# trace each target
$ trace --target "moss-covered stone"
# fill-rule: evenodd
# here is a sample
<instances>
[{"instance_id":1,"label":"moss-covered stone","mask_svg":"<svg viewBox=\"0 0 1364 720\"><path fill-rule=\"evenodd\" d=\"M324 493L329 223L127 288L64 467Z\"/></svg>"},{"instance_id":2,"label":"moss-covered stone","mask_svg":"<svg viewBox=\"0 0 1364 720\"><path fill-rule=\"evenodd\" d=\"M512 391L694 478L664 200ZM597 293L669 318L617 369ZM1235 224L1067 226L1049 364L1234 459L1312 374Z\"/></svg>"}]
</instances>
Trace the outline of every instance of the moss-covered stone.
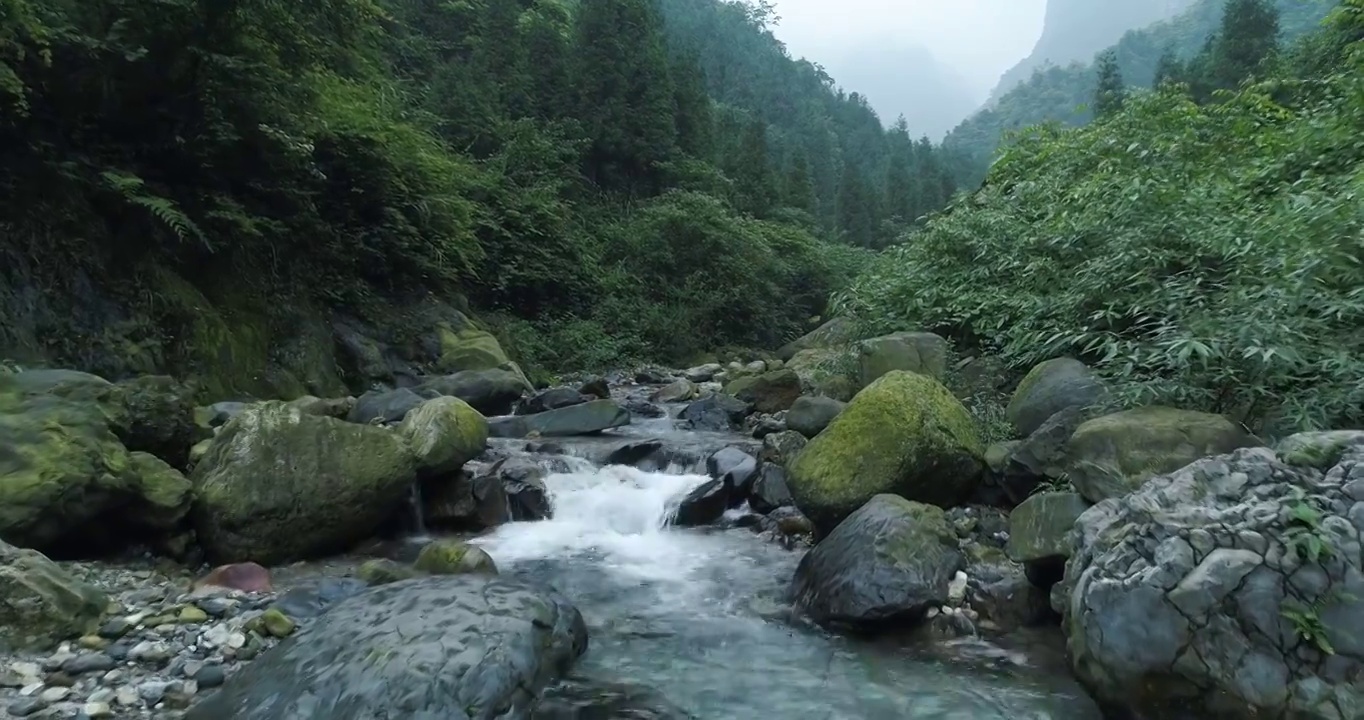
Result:
<instances>
[{"instance_id":1,"label":"moss-covered stone","mask_svg":"<svg viewBox=\"0 0 1364 720\"><path fill-rule=\"evenodd\" d=\"M902 332L861 341L857 345L859 378L862 386L867 386L888 372L897 370L919 373L941 381L946 371L948 344L944 338L933 333L919 332Z\"/></svg>"},{"instance_id":2,"label":"moss-covered stone","mask_svg":"<svg viewBox=\"0 0 1364 720\"><path fill-rule=\"evenodd\" d=\"M368 535L406 500L417 466L415 454L400 435L384 428L353 424L327 417L309 415L284 403L271 401L253 405L225 424L191 477L196 493L192 515L195 529L210 558L219 562L253 561L267 565L338 551Z\"/></svg>"},{"instance_id":3,"label":"moss-covered stone","mask_svg":"<svg viewBox=\"0 0 1364 720\"><path fill-rule=\"evenodd\" d=\"M272 607L263 612L260 617L262 626L268 635L278 638L286 638L296 630L296 622L277 608Z\"/></svg>"},{"instance_id":4,"label":"moss-covered stone","mask_svg":"<svg viewBox=\"0 0 1364 720\"><path fill-rule=\"evenodd\" d=\"M1280 460L1286 464L1317 469L1325 471L1338 463L1346 449L1364 444L1364 430L1340 430L1338 431L1304 432L1288 436L1277 444L1275 451Z\"/></svg>"},{"instance_id":5,"label":"moss-covered stone","mask_svg":"<svg viewBox=\"0 0 1364 720\"><path fill-rule=\"evenodd\" d=\"M857 329L853 319L845 317L836 317L825 322L817 328L798 339L784 346L777 351L777 357L784 361L789 361L800 352L804 350L829 347L847 343L855 339Z\"/></svg>"},{"instance_id":6,"label":"moss-covered stone","mask_svg":"<svg viewBox=\"0 0 1364 720\"><path fill-rule=\"evenodd\" d=\"M1071 554L1071 549L1067 536L1075 521L1090 505L1079 494L1067 492L1048 492L1035 494L1026 499L1010 513L1007 552L1010 558L1017 562L1030 562L1056 558L1068 558Z\"/></svg>"},{"instance_id":7,"label":"moss-covered stone","mask_svg":"<svg viewBox=\"0 0 1364 720\"><path fill-rule=\"evenodd\" d=\"M421 576L422 573L409 565L385 558L377 558L366 561L356 569L356 577L371 586L377 586Z\"/></svg>"},{"instance_id":8,"label":"moss-covered stone","mask_svg":"<svg viewBox=\"0 0 1364 720\"><path fill-rule=\"evenodd\" d=\"M835 420L805 447L789 466L788 480L798 507L825 533L876 494L893 493L915 501L950 507L965 501L975 489L983 470L983 449L968 411L942 384L923 374L893 370L859 393Z\"/></svg>"},{"instance_id":9,"label":"moss-covered stone","mask_svg":"<svg viewBox=\"0 0 1364 720\"><path fill-rule=\"evenodd\" d=\"M128 449L151 453L178 468L186 468L188 451L193 444L208 435L195 422L194 389L168 376L142 376L119 382L111 390L111 394L107 401L116 405L114 431Z\"/></svg>"},{"instance_id":10,"label":"moss-covered stone","mask_svg":"<svg viewBox=\"0 0 1364 720\"><path fill-rule=\"evenodd\" d=\"M1087 408L1102 402L1106 396L1106 390L1099 378L1083 363L1072 358L1061 357L1045 361L1033 367L1016 388L1006 409L1006 416L1020 437L1025 437L1031 434L1056 413L1069 407Z\"/></svg>"},{"instance_id":11,"label":"moss-covered stone","mask_svg":"<svg viewBox=\"0 0 1364 720\"><path fill-rule=\"evenodd\" d=\"M416 570L432 574L443 575L474 573L497 574L498 570L492 558L480 548L453 540L436 540L423 547L413 565Z\"/></svg>"},{"instance_id":12,"label":"moss-covered stone","mask_svg":"<svg viewBox=\"0 0 1364 720\"><path fill-rule=\"evenodd\" d=\"M409 411L396 430L403 437L415 454L419 472L429 474L450 473L484 451L489 433L488 421L476 410L460 399L446 396L429 400Z\"/></svg>"},{"instance_id":13,"label":"moss-covered stone","mask_svg":"<svg viewBox=\"0 0 1364 720\"><path fill-rule=\"evenodd\" d=\"M195 443L190 449L187 466L190 471L198 464L207 453L213 442L213 438L208 438Z\"/></svg>"},{"instance_id":14,"label":"moss-covered stone","mask_svg":"<svg viewBox=\"0 0 1364 720\"><path fill-rule=\"evenodd\" d=\"M729 382L725 387L725 392L753 405L755 411L765 413L774 413L789 409L801 394L802 388L800 377L790 368L753 375L743 376Z\"/></svg>"},{"instance_id":15,"label":"moss-covered stone","mask_svg":"<svg viewBox=\"0 0 1364 720\"><path fill-rule=\"evenodd\" d=\"M0 540L0 651L44 650L60 641L93 633L109 604L109 599L97 589L75 578L37 551L17 548Z\"/></svg>"},{"instance_id":16,"label":"moss-covered stone","mask_svg":"<svg viewBox=\"0 0 1364 720\"><path fill-rule=\"evenodd\" d=\"M1078 492L1092 503L1124 495L1138 488L1152 477L1173 471L1204 457L1226 453L1238 448L1259 446L1261 442L1239 425L1220 415L1156 406L1151 406L1102 416L1082 423L1071 436L1066 446L1064 465L1066 474Z\"/></svg>"},{"instance_id":17,"label":"moss-covered stone","mask_svg":"<svg viewBox=\"0 0 1364 720\"><path fill-rule=\"evenodd\" d=\"M134 452L129 455L132 480L132 493L140 500L126 508L127 519L140 526L151 529L170 529L176 527L189 511L191 501L192 489L190 482L184 475L161 459L148 453Z\"/></svg>"},{"instance_id":18,"label":"moss-covered stone","mask_svg":"<svg viewBox=\"0 0 1364 720\"><path fill-rule=\"evenodd\" d=\"M484 330L471 327L453 331L447 324L443 324L436 329L440 345L440 356L435 370L444 373L452 373L464 370L479 370L497 368L511 361L494 335Z\"/></svg>"}]
</instances>

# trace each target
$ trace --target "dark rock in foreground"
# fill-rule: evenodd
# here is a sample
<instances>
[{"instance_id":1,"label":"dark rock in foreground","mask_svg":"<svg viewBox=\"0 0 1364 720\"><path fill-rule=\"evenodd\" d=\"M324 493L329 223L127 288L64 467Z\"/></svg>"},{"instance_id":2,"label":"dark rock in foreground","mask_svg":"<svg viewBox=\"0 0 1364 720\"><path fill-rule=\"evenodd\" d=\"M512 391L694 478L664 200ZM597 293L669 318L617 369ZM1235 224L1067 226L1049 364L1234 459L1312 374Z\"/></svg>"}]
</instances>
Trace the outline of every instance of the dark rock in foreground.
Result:
<instances>
[{"instance_id":1,"label":"dark rock in foreground","mask_svg":"<svg viewBox=\"0 0 1364 720\"><path fill-rule=\"evenodd\" d=\"M631 414L615 402L608 400L595 400L588 402L567 406L530 415L519 415L495 418L490 423L490 433L495 437L527 437L533 435L544 437L558 437L588 435L630 424Z\"/></svg>"},{"instance_id":2,"label":"dark rock in foreground","mask_svg":"<svg viewBox=\"0 0 1364 720\"><path fill-rule=\"evenodd\" d=\"M340 602L303 631L273 648L229 680L223 689L186 712L185 720L375 720L388 717L415 720L464 720L525 717L545 687L566 673L587 647L586 627L579 612L560 595L501 578L468 575L431 577L400 581L374 588Z\"/></svg>"},{"instance_id":3,"label":"dark rock in foreground","mask_svg":"<svg viewBox=\"0 0 1364 720\"><path fill-rule=\"evenodd\" d=\"M574 678L548 689L543 702L531 713L531 720L695 720L695 716L677 707L656 691L644 686L626 683L610 683L590 679Z\"/></svg>"}]
</instances>

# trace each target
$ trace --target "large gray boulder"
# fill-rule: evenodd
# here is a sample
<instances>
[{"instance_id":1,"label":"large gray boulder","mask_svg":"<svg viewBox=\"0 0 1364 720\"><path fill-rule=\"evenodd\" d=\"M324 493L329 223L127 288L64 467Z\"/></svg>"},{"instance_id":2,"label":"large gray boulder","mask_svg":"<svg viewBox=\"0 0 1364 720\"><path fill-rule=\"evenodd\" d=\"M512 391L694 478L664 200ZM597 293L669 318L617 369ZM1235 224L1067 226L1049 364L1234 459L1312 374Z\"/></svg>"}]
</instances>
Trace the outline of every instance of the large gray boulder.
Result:
<instances>
[{"instance_id":1,"label":"large gray boulder","mask_svg":"<svg viewBox=\"0 0 1364 720\"><path fill-rule=\"evenodd\" d=\"M93 631L107 608L109 599L96 588L74 577L44 555L34 550L15 547L0 540L0 651L29 650L46 650L60 641L71 639Z\"/></svg>"},{"instance_id":2,"label":"large gray boulder","mask_svg":"<svg viewBox=\"0 0 1364 720\"><path fill-rule=\"evenodd\" d=\"M956 537L940 507L908 501L896 495L876 495L840 523L799 562L790 591L798 607L818 623L869 629L892 624L912 625L920 621L929 609L947 603L949 584L964 562Z\"/></svg>"},{"instance_id":3,"label":"large gray boulder","mask_svg":"<svg viewBox=\"0 0 1364 720\"><path fill-rule=\"evenodd\" d=\"M1039 363L1019 383L1006 409L1006 415L1020 436L1029 436L1053 415L1067 408L1087 408L1103 401L1107 394L1102 382L1087 365L1077 360L1062 357Z\"/></svg>"},{"instance_id":4,"label":"large gray boulder","mask_svg":"<svg viewBox=\"0 0 1364 720\"><path fill-rule=\"evenodd\" d=\"M322 616L236 674L220 690L186 712L185 720L374 720L399 717L409 720L486 720L527 716L546 686L563 676L587 648L587 631L580 613L561 595L506 579L483 575L451 575L404 580L376 587L338 602Z\"/></svg>"},{"instance_id":5,"label":"large gray boulder","mask_svg":"<svg viewBox=\"0 0 1364 720\"><path fill-rule=\"evenodd\" d=\"M858 344L858 364L860 385L866 387L890 371L902 371L918 373L940 381L945 376L949 346L946 340L936 334L924 332L901 332L866 340Z\"/></svg>"},{"instance_id":6,"label":"large gray boulder","mask_svg":"<svg viewBox=\"0 0 1364 720\"><path fill-rule=\"evenodd\" d=\"M1364 710L1364 576L1361 560L1361 533L1364 529L1364 449L1350 448L1328 472L1286 464L1266 448L1249 448L1205 459L1153 479L1132 494L1103 501L1079 516L1075 530L1077 546L1051 599L1063 613L1073 669L1099 700L1162 717L1177 711L1195 717L1238 718L1357 718Z\"/></svg>"},{"instance_id":7,"label":"large gray boulder","mask_svg":"<svg viewBox=\"0 0 1364 720\"><path fill-rule=\"evenodd\" d=\"M786 425L788 429L793 430L808 438L813 438L826 428L846 407L846 403L831 398L820 396L802 396L795 401L786 415Z\"/></svg>"},{"instance_id":8,"label":"large gray boulder","mask_svg":"<svg viewBox=\"0 0 1364 720\"><path fill-rule=\"evenodd\" d=\"M501 368L490 368L475 370L467 370L444 376L428 379L415 390L426 398L441 395L458 397L487 417L509 414L523 395L532 389L520 373Z\"/></svg>"}]
</instances>

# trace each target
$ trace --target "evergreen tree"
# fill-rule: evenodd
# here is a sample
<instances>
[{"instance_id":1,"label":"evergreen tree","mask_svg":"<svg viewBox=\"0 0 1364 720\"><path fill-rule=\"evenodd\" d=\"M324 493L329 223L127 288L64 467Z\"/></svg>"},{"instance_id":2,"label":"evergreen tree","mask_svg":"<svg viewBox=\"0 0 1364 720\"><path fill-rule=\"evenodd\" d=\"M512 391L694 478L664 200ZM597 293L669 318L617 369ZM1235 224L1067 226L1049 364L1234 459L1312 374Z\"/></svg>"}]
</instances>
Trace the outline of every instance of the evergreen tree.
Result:
<instances>
[{"instance_id":1,"label":"evergreen tree","mask_svg":"<svg viewBox=\"0 0 1364 720\"><path fill-rule=\"evenodd\" d=\"M783 202L785 206L809 212L815 212L815 196L811 178L809 164L804 152L799 150L794 153L786 174L783 190Z\"/></svg>"},{"instance_id":2,"label":"evergreen tree","mask_svg":"<svg viewBox=\"0 0 1364 720\"><path fill-rule=\"evenodd\" d=\"M713 122L710 99L706 93L704 77L693 53L684 53L675 57L671 67L671 76L674 86L675 122L678 146L681 151L695 158L709 159L713 151Z\"/></svg>"},{"instance_id":3,"label":"evergreen tree","mask_svg":"<svg viewBox=\"0 0 1364 720\"><path fill-rule=\"evenodd\" d=\"M1267 0L1226 0L1221 27L1212 51L1210 81L1218 88L1231 89L1259 71L1276 50L1279 32L1279 14L1277 8Z\"/></svg>"},{"instance_id":4,"label":"evergreen tree","mask_svg":"<svg viewBox=\"0 0 1364 720\"><path fill-rule=\"evenodd\" d=\"M840 227L845 242L851 245L870 248L875 246L877 223L865 182L855 168L846 167L843 174L839 198L839 217Z\"/></svg>"},{"instance_id":5,"label":"evergreen tree","mask_svg":"<svg viewBox=\"0 0 1364 720\"><path fill-rule=\"evenodd\" d=\"M1100 54L1097 61L1097 82L1094 99L1094 112L1097 117L1108 117L1121 110L1126 96L1126 89L1115 51L1109 50Z\"/></svg>"},{"instance_id":6,"label":"evergreen tree","mask_svg":"<svg viewBox=\"0 0 1364 720\"><path fill-rule=\"evenodd\" d=\"M660 21L652 0L594 0L579 5L575 17L577 58L574 69L574 83L577 94L577 119L582 122L589 142L584 169L588 178L605 188L650 194L662 189L658 163L669 159L677 139L674 97Z\"/></svg>"},{"instance_id":7,"label":"evergreen tree","mask_svg":"<svg viewBox=\"0 0 1364 720\"><path fill-rule=\"evenodd\" d=\"M1168 83L1178 83L1186 81L1186 71L1184 65L1180 60L1173 47L1167 47L1162 53L1157 62L1152 87L1159 87Z\"/></svg>"},{"instance_id":8,"label":"evergreen tree","mask_svg":"<svg viewBox=\"0 0 1364 720\"><path fill-rule=\"evenodd\" d=\"M909 136L906 119L901 115L889 133L890 150L888 154L885 185L885 209L891 220L901 224L913 222L918 216L919 199L912 173L914 145Z\"/></svg>"},{"instance_id":9,"label":"evergreen tree","mask_svg":"<svg viewBox=\"0 0 1364 720\"><path fill-rule=\"evenodd\" d=\"M753 116L745 126L742 141L736 154L733 173L737 188L736 192L740 209L755 216L762 217L769 213L776 201L776 190L768 160L767 125L760 117Z\"/></svg>"}]
</instances>

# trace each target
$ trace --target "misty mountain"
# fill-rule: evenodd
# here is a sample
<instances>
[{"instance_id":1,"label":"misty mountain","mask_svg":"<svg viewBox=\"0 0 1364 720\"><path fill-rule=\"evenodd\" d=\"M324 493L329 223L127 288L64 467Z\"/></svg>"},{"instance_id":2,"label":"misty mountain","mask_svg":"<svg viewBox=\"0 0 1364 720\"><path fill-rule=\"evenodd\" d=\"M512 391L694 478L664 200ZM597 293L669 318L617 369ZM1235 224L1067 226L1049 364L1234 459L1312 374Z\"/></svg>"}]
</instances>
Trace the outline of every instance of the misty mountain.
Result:
<instances>
[{"instance_id":1,"label":"misty mountain","mask_svg":"<svg viewBox=\"0 0 1364 720\"><path fill-rule=\"evenodd\" d=\"M911 136L918 137L926 135L936 141L979 107L979 97L974 95L963 78L922 46L900 44L890 41L870 43L838 53L829 54L822 64L843 90L862 94L888 127L901 115L905 117Z\"/></svg>"},{"instance_id":2,"label":"misty mountain","mask_svg":"<svg viewBox=\"0 0 1364 720\"><path fill-rule=\"evenodd\" d=\"M1177 16L1192 6L1196 0L1048 0L1042 33L1032 52L1004 74L990 96L989 104L993 104L1002 95L1030 78L1034 72L1049 65L1064 66L1076 61L1087 62L1098 52L1116 43L1126 32Z\"/></svg>"}]
</instances>

